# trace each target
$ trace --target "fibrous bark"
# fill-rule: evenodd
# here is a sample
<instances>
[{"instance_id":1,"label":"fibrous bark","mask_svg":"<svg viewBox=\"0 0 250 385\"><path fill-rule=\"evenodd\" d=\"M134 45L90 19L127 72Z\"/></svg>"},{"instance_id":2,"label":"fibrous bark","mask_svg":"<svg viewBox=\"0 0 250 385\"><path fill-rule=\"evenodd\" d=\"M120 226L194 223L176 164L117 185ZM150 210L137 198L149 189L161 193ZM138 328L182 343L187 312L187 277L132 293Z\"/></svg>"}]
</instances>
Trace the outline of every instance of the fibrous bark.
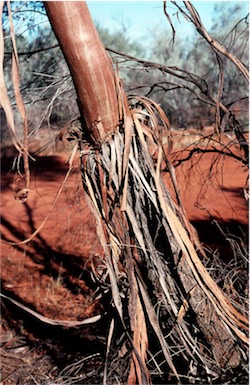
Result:
<instances>
[{"instance_id":1,"label":"fibrous bark","mask_svg":"<svg viewBox=\"0 0 250 385\"><path fill-rule=\"evenodd\" d=\"M83 185L90 198L98 226L98 233L105 253L107 273L106 277L112 294L113 301L125 332L131 351L130 369L128 375L128 384L138 383L142 385L152 383L147 365L147 352L150 334L156 337L163 356L169 368L168 380L175 376L177 382L181 383L179 360L186 363L185 369L180 370L193 381L210 381L211 377L218 377L225 368L239 365L245 358L246 333L248 321L225 297L223 293L210 276L201 261L194 235L182 208L175 205L161 179L162 161L166 162L175 184L173 170L162 146L162 126L169 133L169 123L160 106L146 98L138 98L134 109L129 104L118 76L113 70L112 64L103 47L95 29L85 2L47 2L46 7L50 20L67 62L75 85L83 123L83 137L89 139L89 146L85 150L86 141L79 141ZM149 141L157 143L158 149L158 158L155 164L149 152ZM234 351L231 356L225 354L227 349Z\"/></svg>"}]
</instances>

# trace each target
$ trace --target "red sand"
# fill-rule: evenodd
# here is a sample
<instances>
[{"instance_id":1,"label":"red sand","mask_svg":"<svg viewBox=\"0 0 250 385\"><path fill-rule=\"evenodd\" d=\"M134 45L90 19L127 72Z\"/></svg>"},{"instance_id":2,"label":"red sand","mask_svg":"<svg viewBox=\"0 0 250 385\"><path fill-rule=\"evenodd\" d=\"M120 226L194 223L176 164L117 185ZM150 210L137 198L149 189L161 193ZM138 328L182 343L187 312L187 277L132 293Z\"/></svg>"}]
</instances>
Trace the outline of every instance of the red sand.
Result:
<instances>
[{"instance_id":1,"label":"red sand","mask_svg":"<svg viewBox=\"0 0 250 385\"><path fill-rule=\"evenodd\" d=\"M101 256L101 250L95 230L95 221L85 201L77 166L68 179L52 211L52 203L64 179L68 167L65 163L66 157L60 156L40 157L32 166L32 177L31 192L26 204L22 204L16 201L11 187L13 180L13 174L9 173L10 167L10 159L2 159L2 190L1 205L2 219L1 223L2 239L11 242L19 242L30 236L43 221L49 212L50 214L40 233L28 244L12 246L2 242L1 249L1 276L4 290L15 296L45 315L59 319L82 319L98 311L98 305L93 299L93 293L91 289L91 280L84 267ZM243 191L248 173L246 168L234 159L221 157L210 173L209 170L213 154L193 156L192 160L179 165L176 169L179 192L190 220L197 222L202 221L210 221L210 215L225 222L235 221L244 226L248 223L247 203L243 196ZM165 173L164 180L169 185L168 175ZM185 158L185 153L180 156Z\"/></svg>"}]
</instances>

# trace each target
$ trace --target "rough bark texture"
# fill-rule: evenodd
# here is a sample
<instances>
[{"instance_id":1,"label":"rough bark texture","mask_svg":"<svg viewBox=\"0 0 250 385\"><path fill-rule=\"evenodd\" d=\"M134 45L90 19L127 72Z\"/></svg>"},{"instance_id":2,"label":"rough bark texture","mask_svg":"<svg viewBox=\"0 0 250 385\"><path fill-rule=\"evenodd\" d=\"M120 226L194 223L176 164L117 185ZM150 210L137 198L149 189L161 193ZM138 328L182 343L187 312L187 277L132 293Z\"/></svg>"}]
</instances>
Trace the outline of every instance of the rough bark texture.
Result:
<instances>
[{"instance_id":1,"label":"rough bark texture","mask_svg":"<svg viewBox=\"0 0 250 385\"><path fill-rule=\"evenodd\" d=\"M85 3L81 2L46 2L46 9L72 75L79 101L80 111L86 125L84 134L93 142L99 144L98 151L90 151L82 160L82 175L84 187L92 202L98 225L98 233L105 252L107 266L114 304L125 329L131 331L130 342L133 348L131 369L128 378L128 383L150 384L151 380L147 367L146 357L149 329L156 336L167 363L172 373L180 384L179 367L179 357L186 362L189 377L196 382L197 373L207 381L210 377L219 378L225 369L239 366L245 358L244 343L247 339L244 333L247 321L229 302L203 266L193 244L189 226L185 229L180 219L185 223L183 214L176 212L161 178L161 163L163 159L160 130L157 123L160 117L167 129L168 124L160 107L147 99L141 101L151 119L149 127L145 126L143 113L141 116L128 106L126 95L121 87L120 91L111 62L104 49ZM151 136L160 145L157 163L152 162L146 139ZM121 124L120 131L110 137L110 133L117 131L119 110L117 98L119 92L119 106L121 110Z\"/></svg>"},{"instance_id":2,"label":"rough bark texture","mask_svg":"<svg viewBox=\"0 0 250 385\"><path fill-rule=\"evenodd\" d=\"M86 138L92 142L103 142L110 132L114 132L118 123L118 117L117 98L115 86L114 73L111 60L106 52L91 18L86 2L80 1L57 2L53 1L49 1L44 3L53 29L63 52L71 74L78 97L78 103L81 115L83 120L86 125Z\"/></svg>"}]
</instances>

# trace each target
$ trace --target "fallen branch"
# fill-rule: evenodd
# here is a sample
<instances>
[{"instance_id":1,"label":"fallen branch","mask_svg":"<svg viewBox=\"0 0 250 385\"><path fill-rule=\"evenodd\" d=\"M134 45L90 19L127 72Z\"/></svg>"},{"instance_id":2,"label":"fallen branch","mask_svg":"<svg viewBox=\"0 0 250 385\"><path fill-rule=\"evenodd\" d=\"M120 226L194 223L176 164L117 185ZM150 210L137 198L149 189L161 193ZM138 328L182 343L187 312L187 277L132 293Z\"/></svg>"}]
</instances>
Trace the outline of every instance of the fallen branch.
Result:
<instances>
[{"instance_id":1,"label":"fallen branch","mask_svg":"<svg viewBox=\"0 0 250 385\"><path fill-rule=\"evenodd\" d=\"M0 297L6 299L12 303L16 306L35 318L43 323L53 326L61 326L70 328L75 327L73 328L77 327L91 324L96 322L100 320L101 319L101 315L97 315L86 319L82 321L78 321L60 320L52 319L42 315L17 301L2 293L0 293Z\"/></svg>"}]
</instances>

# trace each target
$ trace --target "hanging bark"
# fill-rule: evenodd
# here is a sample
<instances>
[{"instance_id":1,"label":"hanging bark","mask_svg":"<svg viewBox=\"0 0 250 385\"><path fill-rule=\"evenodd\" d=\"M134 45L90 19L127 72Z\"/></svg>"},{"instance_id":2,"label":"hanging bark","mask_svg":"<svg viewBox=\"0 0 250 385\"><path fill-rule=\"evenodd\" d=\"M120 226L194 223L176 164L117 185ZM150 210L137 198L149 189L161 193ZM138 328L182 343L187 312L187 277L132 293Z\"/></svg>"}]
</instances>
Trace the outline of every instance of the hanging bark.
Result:
<instances>
[{"instance_id":1,"label":"hanging bark","mask_svg":"<svg viewBox=\"0 0 250 385\"><path fill-rule=\"evenodd\" d=\"M85 124L85 131L84 133L90 142L101 142L109 135L107 134L114 132L118 124L118 114L117 99L112 61L106 52L91 18L86 2L82 1L50 1L44 2L48 16L55 34L60 45L71 74L77 94L79 108L82 119Z\"/></svg>"},{"instance_id":2,"label":"hanging bark","mask_svg":"<svg viewBox=\"0 0 250 385\"><path fill-rule=\"evenodd\" d=\"M186 362L186 373L194 382L198 371L204 375L206 381L219 376L226 368L239 366L245 355L246 332L249 320L231 305L203 265L193 243L191 227L183 211L175 206L162 182L160 170L163 160L171 168L161 143L161 127L169 128L168 120L160 106L146 98L136 98L142 108L135 110L129 107L126 95L100 40L85 2L46 2L46 8L52 25L69 67L76 89L80 111L85 123L84 132L91 144L99 144L98 148L82 157L82 178L84 187L91 201L98 225L98 233L105 253L107 270L114 303L132 349L130 370L128 374L128 384L151 384L150 374L147 365L147 351L149 330L156 337L169 370L168 381L174 377L180 384L178 358ZM158 161L154 163L149 151L149 138L158 145ZM148 119L148 126L144 124L146 115ZM233 353L226 355L225 349Z\"/></svg>"}]
</instances>

